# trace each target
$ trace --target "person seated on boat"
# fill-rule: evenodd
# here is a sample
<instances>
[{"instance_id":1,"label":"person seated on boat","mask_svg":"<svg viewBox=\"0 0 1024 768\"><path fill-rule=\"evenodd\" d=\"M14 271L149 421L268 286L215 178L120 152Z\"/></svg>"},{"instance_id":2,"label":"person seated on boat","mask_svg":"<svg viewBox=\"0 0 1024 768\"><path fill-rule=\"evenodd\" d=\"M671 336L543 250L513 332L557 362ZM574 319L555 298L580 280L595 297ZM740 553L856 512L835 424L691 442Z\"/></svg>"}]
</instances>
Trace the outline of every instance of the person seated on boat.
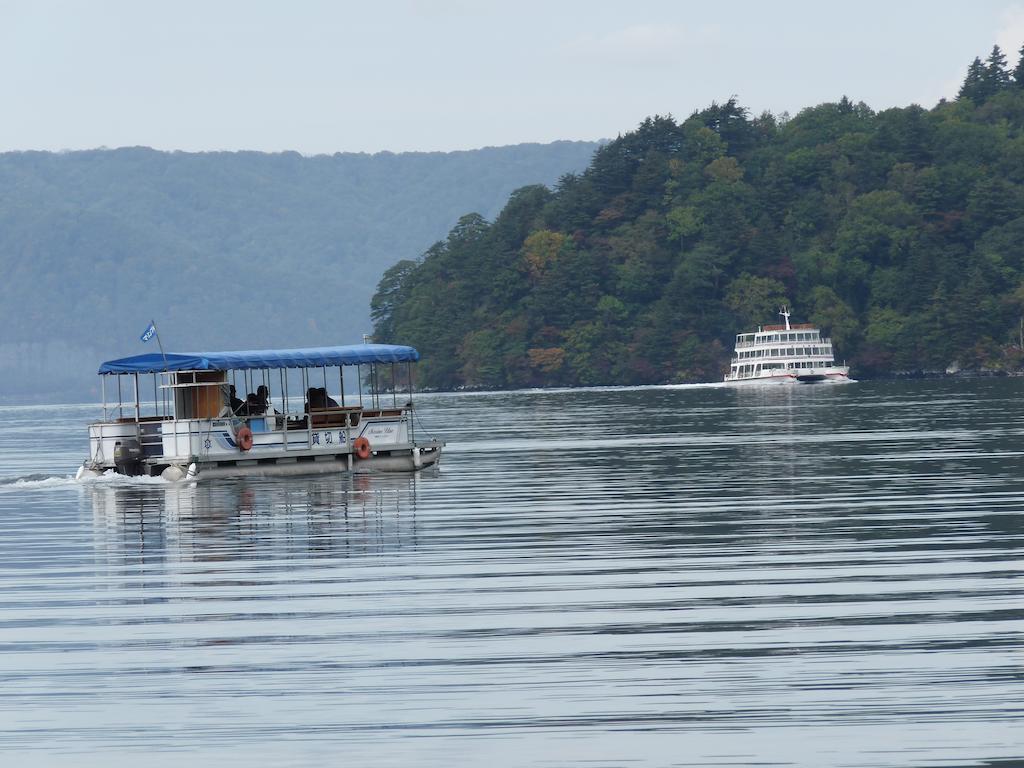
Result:
<instances>
[{"instance_id":1,"label":"person seated on boat","mask_svg":"<svg viewBox=\"0 0 1024 768\"><path fill-rule=\"evenodd\" d=\"M244 401L240 401L240 404L235 411L235 415L244 417L249 416L255 416L262 415L264 411L261 407L256 394L249 392Z\"/></svg>"},{"instance_id":2,"label":"person seated on boat","mask_svg":"<svg viewBox=\"0 0 1024 768\"><path fill-rule=\"evenodd\" d=\"M326 388L320 388L319 391L321 400L323 404L322 407L327 408L335 408L339 407L339 404L327 394Z\"/></svg>"},{"instance_id":3,"label":"person seated on boat","mask_svg":"<svg viewBox=\"0 0 1024 768\"><path fill-rule=\"evenodd\" d=\"M323 407L323 403L319 398L319 389L311 387L307 390L306 397L306 401L304 407L304 412L308 413L312 409L318 409Z\"/></svg>"},{"instance_id":4,"label":"person seated on boat","mask_svg":"<svg viewBox=\"0 0 1024 768\"><path fill-rule=\"evenodd\" d=\"M270 401L270 397L269 388L265 385L260 385L257 389L256 395L257 403L262 409L261 413L272 415L276 415L277 413Z\"/></svg>"},{"instance_id":5,"label":"person seated on boat","mask_svg":"<svg viewBox=\"0 0 1024 768\"><path fill-rule=\"evenodd\" d=\"M235 385L229 385L229 394L230 408L233 413L237 414L244 403L241 399L237 397Z\"/></svg>"},{"instance_id":6,"label":"person seated on boat","mask_svg":"<svg viewBox=\"0 0 1024 768\"><path fill-rule=\"evenodd\" d=\"M305 410L308 413L312 409L318 409L335 408L339 407L337 402L332 398L327 395L326 388L309 388L307 391L307 400Z\"/></svg>"},{"instance_id":7,"label":"person seated on boat","mask_svg":"<svg viewBox=\"0 0 1024 768\"><path fill-rule=\"evenodd\" d=\"M257 394L249 393L243 406L247 415L254 416L264 415L265 411L265 405L260 403L260 401Z\"/></svg>"},{"instance_id":8,"label":"person seated on boat","mask_svg":"<svg viewBox=\"0 0 1024 768\"><path fill-rule=\"evenodd\" d=\"M220 391L221 407L217 416L220 418L229 417L235 414L231 404L233 398L234 400L234 388L226 383L222 383L219 388Z\"/></svg>"}]
</instances>

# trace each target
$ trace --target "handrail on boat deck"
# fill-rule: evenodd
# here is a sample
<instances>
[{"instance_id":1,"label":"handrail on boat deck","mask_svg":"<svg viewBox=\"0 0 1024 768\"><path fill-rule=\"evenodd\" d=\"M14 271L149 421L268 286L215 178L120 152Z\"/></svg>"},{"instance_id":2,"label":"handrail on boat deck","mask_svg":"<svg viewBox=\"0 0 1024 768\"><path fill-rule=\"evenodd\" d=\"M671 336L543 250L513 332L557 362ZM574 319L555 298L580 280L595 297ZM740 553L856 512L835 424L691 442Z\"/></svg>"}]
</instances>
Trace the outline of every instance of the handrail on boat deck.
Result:
<instances>
[{"instance_id":1,"label":"handrail on boat deck","mask_svg":"<svg viewBox=\"0 0 1024 768\"><path fill-rule=\"evenodd\" d=\"M832 343L831 337L820 337L817 339L794 341L796 340L782 341L777 339L769 341L766 340L754 342L736 342L735 349L765 346L794 345L802 346L803 345L823 345Z\"/></svg>"}]
</instances>

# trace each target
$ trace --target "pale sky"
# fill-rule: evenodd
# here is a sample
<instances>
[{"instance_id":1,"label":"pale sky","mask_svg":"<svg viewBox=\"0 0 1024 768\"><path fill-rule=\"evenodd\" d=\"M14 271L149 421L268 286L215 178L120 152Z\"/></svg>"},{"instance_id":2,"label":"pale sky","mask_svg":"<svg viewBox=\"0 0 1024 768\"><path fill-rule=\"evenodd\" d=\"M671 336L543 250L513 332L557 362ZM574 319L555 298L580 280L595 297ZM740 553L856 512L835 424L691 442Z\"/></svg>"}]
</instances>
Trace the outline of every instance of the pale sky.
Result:
<instances>
[{"instance_id":1,"label":"pale sky","mask_svg":"<svg viewBox=\"0 0 1024 768\"><path fill-rule=\"evenodd\" d=\"M294 150L304 153L455 150L528 142L615 137L654 113L679 117L735 94L751 111L789 112L846 95L876 109L918 103L926 107L954 96L970 61L1000 43L1013 66L1024 38L1024 2L916 0L676 2L665 0L471 2L467 0L264 1L258 0L0 0L0 151L30 149L60 150L143 145L168 150Z\"/></svg>"}]
</instances>

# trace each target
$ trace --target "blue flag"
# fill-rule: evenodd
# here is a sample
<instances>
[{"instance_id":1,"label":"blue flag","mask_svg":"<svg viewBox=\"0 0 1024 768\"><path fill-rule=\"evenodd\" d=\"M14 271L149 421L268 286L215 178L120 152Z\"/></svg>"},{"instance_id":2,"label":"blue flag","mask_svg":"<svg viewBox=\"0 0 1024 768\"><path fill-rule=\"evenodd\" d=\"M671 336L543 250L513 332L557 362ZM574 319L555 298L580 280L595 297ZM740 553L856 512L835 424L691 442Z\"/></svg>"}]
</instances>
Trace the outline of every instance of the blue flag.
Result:
<instances>
[{"instance_id":1,"label":"blue flag","mask_svg":"<svg viewBox=\"0 0 1024 768\"><path fill-rule=\"evenodd\" d=\"M142 342L148 342L156 333L155 325L151 320L151 322L140 338Z\"/></svg>"}]
</instances>

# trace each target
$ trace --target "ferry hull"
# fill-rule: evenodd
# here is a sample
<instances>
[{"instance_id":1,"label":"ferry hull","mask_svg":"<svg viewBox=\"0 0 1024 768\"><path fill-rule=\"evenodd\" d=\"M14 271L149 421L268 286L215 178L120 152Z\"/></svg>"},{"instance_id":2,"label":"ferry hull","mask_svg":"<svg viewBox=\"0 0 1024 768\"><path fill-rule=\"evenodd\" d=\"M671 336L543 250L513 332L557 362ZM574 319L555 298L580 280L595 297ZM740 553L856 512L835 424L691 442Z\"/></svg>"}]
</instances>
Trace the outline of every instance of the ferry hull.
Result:
<instances>
[{"instance_id":1,"label":"ferry hull","mask_svg":"<svg viewBox=\"0 0 1024 768\"><path fill-rule=\"evenodd\" d=\"M784 375L760 376L737 379L726 378L724 384L730 386L760 386L806 384L835 384L850 383L854 381L847 373L835 372L821 374L799 375L788 374Z\"/></svg>"}]
</instances>

